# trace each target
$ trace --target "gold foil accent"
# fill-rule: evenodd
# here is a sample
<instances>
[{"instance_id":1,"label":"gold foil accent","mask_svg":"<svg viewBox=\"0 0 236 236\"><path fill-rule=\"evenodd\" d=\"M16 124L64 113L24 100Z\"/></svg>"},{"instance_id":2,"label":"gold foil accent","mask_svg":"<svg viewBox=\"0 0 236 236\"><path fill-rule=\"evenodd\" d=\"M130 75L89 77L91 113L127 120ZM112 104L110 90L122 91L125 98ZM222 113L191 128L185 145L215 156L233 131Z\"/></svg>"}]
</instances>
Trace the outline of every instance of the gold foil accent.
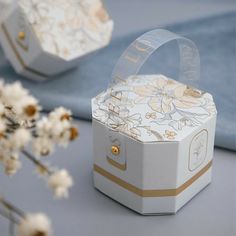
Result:
<instances>
[{"instance_id":1,"label":"gold foil accent","mask_svg":"<svg viewBox=\"0 0 236 236\"><path fill-rule=\"evenodd\" d=\"M15 55L15 56L19 63L24 69L25 70L31 73L41 77L47 77L49 76L45 74L29 67L26 65L20 54L15 46L5 25L3 24L1 25L3 33L5 36L8 43L12 50Z\"/></svg>"},{"instance_id":2,"label":"gold foil accent","mask_svg":"<svg viewBox=\"0 0 236 236\"><path fill-rule=\"evenodd\" d=\"M202 165L206 158L208 150L208 130L206 129L204 129L200 131L196 134L194 136L191 141L190 145L189 146L189 154L188 167L189 171L193 172L194 171ZM206 132L207 136L206 147L205 155L204 158L199 165L195 168L191 170L190 165L191 154L190 153L191 147L194 140L198 135L202 133L202 132Z\"/></svg>"},{"instance_id":3,"label":"gold foil accent","mask_svg":"<svg viewBox=\"0 0 236 236\"><path fill-rule=\"evenodd\" d=\"M131 62L136 64L138 62L139 58L132 57L131 55L127 55L126 53L125 58L130 61L131 61Z\"/></svg>"},{"instance_id":4,"label":"gold foil accent","mask_svg":"<svg viewBox=\"0 0 236 236\"><path fill-rule=\"evenodd\" d=\"M28 47L28 46L23 45L23 44L18 38L16 41L19 46L25 51L27 52L29 48Z\"/></svg>"},{"instance_id":5,"label":"gold foil accent","mask_svg":"<svg viewBox=\"0 0 236 236\"><path fill-rule=\"evenodd\" d=\"M212 161L211 161L192 177L184 183L179 187L175 189L171 189L145 190L139 188L133 185L110 173L104 169L95 164L94 165L94 171L98 173L104 177L115 183L129 191L134 193L139 196L144 197L161 197L176 196L178 195L186 189L210 169L212 165Z\"/></svg>"},{"instance_id":6,"label":"gold foil accent","mask_svg":"<svg viewBox=\"0 0 236 236\"><path fill-rule=\"evenodd\" d=\"M150 42L146 40L146 44L142 43L135 42L134 45L134 46L138 51L143 52L148 52L148 51L150 48L149 43L150 45Z\"/></svg>"},{"instance_id":7,"label":"gold foil accent","mask_svg":"<svg viewBox=\"0 0 236 236\"><path fill-rule=\"evenodd\" d=\"M189 87L188 86L184 92L185 97L186 96L190 96L193 97L198 98L202 97L202 92L193 88Z\"/></svg>"},{"instance_id":8,"label":"gold foil accent","mask_svg":"<svg viewBox=\"0 0 236 236\"><path fill-rule=\"evenodd\" d=\"M127 165L126 167L126 162L125 164L121 164L115 161L108 157L107 158L108 163L119 169L124 171L125 169L126 171Z\"/></svg>"}]
</instances>

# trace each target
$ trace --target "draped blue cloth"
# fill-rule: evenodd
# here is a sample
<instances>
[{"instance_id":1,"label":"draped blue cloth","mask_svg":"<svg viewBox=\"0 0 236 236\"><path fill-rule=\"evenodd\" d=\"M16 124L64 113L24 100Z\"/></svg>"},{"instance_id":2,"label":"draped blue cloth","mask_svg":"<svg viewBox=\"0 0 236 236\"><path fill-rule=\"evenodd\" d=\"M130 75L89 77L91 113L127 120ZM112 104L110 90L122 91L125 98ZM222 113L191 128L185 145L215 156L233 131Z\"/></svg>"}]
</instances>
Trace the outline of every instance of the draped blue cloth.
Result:
<instances>
[{"instance_id":1,"label":"draped blue cloth","mask_svg":"<svg viewBox=\"0 0 236 236\"><path fill-rule=\"evenodd\" d=\"M216 135L216 145L227 149L236 150L236 50L236 12L231 12L222 15L176 24L164 26L157 26L157 28L165 28L178 34L185 36L195 42L200 52L201 60L201 79L199 82L199 88L212 94L214 97L218 112ZM0 77L3 77L6 82L12 82L16 80L20 80L26 88L30 90L33 95L37 97L44 108L47 111L61 105L71 109L76 117L91 120L91 98L106 88L115 64L121 54L127 47L130 43L144 32L139 32L113 39L109 46L82 58L77 68L48 81L39 83L24 78L16 74L5 58L0 48ZM146 64L142 72L145 73L154 73L161 72L177 80L177 72L178 66L176 56L177 55L176 48L170 44L169 47L165 47L155 54Z\"/></svg>"}]
</instances>

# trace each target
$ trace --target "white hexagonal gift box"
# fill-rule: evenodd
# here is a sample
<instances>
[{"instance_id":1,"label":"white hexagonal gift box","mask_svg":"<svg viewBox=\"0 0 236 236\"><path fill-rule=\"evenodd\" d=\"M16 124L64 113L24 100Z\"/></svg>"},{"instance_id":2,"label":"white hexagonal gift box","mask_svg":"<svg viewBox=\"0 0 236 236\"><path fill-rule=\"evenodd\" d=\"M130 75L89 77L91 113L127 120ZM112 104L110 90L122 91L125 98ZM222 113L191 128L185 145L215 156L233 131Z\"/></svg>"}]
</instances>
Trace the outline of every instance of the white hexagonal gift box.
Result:
<instances>
[{"instance_id":1,"label":"white hexagonal gift box","mask_svg":"<svg viewBox=\"0 0 236 236\"><path fill-rule=\"evenodd\" d=\"M94 184L97 189L126 206L142 214L166 214L175 213L195 195L210 183L216 120L216 108L211 95L193 87L176 81L160 74L152 75L135 75L140 67L152 52L167 42L175 40L179 43L180 49L181 61L188 63L181 66L181 71L182 80L193 78L198 76L199 57L195 46L191 41L164 30L155 30L145 34L132 43L119 60L112 77L113 81L108 89L92 99L94 162Z\"/></svg>"},{"instance_id":2,"label":"white hexagonal gift box","mask_svg":"<svg viewBox=\"0 0 236 236\"><path fill-rule=\"evenodd\" d=\"M62 0L58 1L50 0L37 1L33 0L20 0L18 1L12 1L12 4L8 6L7 12L1 20L0 41L6 56L16 71L20 74L33 79L40 80L44 80L66 71L78 65L80 57L105 46L109 43L113 27L113 23L104 8L100 0Z\"/></svg>"}]
</instances>

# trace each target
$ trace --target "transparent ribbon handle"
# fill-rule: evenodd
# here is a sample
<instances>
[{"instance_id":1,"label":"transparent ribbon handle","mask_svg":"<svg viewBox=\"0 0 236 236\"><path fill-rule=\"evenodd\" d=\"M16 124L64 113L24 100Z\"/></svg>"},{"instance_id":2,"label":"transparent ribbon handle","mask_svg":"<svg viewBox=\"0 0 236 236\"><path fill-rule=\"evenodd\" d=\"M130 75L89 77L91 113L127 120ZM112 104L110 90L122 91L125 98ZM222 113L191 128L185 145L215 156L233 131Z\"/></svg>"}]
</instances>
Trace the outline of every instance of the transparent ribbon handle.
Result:
<instances>
[{"instance_id":1,"label":"transparent ribbon handle","mask_svg":"<svg viewBox=\"0 0 236 236\"><path fill-rule=\"evenodd\" d=\"M156 29L146 33L142 35L133 42L125 51L121 56L118 61L113 71L112 75L112 79L108 86L110 88L119 83L125 83L127 78L132 75L136 75L139 71L145 62L151 55L155 51L165 44L171 41L176 40L178 44L179 48L180 56L180 65L179 80L184 83L188 85L193 87L197 87L197 82L200 77L200 59L197 47L192 41L186 38L180 36L167 30L161 29Z\"/></svg>"},{"instance_id":2,"label":"transparent ribbon handle","mask_svg":"<svg viewBox=\"0 0 236 236\"><path fill-rule=\"evenodd\" d=\"M107 155L109 161L118 168L122 167L124 170L126 167L126 144L124 136L120 136L119 133L127 133L127 126L124 121L128 119L125 108L126 104L126 97L122 95L124 91L121 90L126 86L122 86L118 89L113 87L119 84L126 84L127 79L131 76L136 75L146 61L151 55L155 51L163 45L171 41L176 40L179 46L180 58L180 67L179 80L189 86L196 87L196 84L200 76L200 60L198 50L194 43L190 40L163 29L158 29L151 31L144 34L135 40L124 52L119 59L112 73L112 79L108 86L107 93L104 98L104 102L108 102L108 118L106 123L107 145L106 155ZM120 150L119 154L111 152L111 148L113 146ZM126 90L129 98L129 91L127 88Z\"/></svg>"}]
</instances>

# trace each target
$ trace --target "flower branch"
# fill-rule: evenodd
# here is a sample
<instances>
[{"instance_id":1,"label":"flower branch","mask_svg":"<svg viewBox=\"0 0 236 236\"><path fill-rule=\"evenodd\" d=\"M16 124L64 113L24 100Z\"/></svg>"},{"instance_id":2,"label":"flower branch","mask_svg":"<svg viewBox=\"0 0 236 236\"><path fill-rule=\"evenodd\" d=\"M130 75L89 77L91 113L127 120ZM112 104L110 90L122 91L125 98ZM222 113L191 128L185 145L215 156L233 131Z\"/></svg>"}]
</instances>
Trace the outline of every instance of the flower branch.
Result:
<instances>
[{"instance_id":1,"label":"flower branch","mask_svg":"<svg viewBox=\"0 0 236 236\"><path fill-rule=\"evenodd\" d=\"M59 169L43 163L42 158L51 155L57 146L67 147L69 143L77 138L79 133L77 129L73 124L72 115L71 111L62 107L56 108L47 115L43 116L40 114L41 108L36 98L29 94L28 90L24 89L20 83L16 82L12 84L6 84L0 79L0 161L5 171L6 175L11 176L15 175L22 166L21 158L25 157L33 163L39 174L43 176L46 181L48 186L52 189L55 197L58 198L68 197L69 193L69 189L73 184L73 180L66 169ZM13 233L12 225L17 224L18 236L47 236L51 235L51 224L47 217L41 213L37 214L27 214L0 196L0 205L4 207L4 211L0 209L0 214L10 221L10 233Z\"/></svg>"},{"instance_id":2,"label":"flower branch","mask_svg":"<svg viewBox=\"0 0 236 236\"><path fill-rule=\"evenodd\" d=\"M72 115L71 111L62 107L56 108L46 116L40 116L39 112L42 110L38 103L37 99L30 95L28 91L22 87L20 83L5 84L0 80L0 161L3 165L5 169L5 173L10 176L15 174L21 167L21 161L18 155L21 153L35 165L40 174L47 178L48 184L53 190L56 197L68 197L68 190L73 184L72 178L66 170L55 170L55 168L50 168L41 161L41 158L49 155L54 152L55 146L67 147L70 142L77 138L78 134L77 128L72 123ZM26 146L31 148L32 152L26 151Z\"/></svg>"},{"instance_id":3,"label":"flower branch","mask_svg":"<svg viewBox=\"0 0 236 236\"><path fill-rule=\"evenodd\" d=\"M15 206L11 203L5 199L1 197L0 198L0 202L4 207L10 211L12 211L17 214L17 215L21 217L25 217L25 213L17 207Z\"/></svg>"},{"instance_id":4,"label":"flower branch","mask_svg":"<svg viewBox=\"0 0 236 236\"><path fill-rule=\"evenodd\" d=\"M51 175L53 172L44 164L39 160L36 158L31 154L25 150L24 149L20 152L23 154L37 166L37 168L41 174L43 174L48 173L46 174Z\"/></svg>"},{"instance_id":5,"label":"flower branch","mask_svg":"<svg viewBox=\"0 0 236 236\"><path fill-rule=\"evenodd\" d=\"M17 235L20 236L49 236L52 234L51 223L48 217L45 215L41 213L29 214L25 213L17 207L2 197L0 195L0 205L4 206L4 210L0 210L0 214L4 217L10 221L10 226L9 230L11 233L11 235L14 235L15 230L14 229L15 224L17 227Z\"/></svg>"}]
</instances>

